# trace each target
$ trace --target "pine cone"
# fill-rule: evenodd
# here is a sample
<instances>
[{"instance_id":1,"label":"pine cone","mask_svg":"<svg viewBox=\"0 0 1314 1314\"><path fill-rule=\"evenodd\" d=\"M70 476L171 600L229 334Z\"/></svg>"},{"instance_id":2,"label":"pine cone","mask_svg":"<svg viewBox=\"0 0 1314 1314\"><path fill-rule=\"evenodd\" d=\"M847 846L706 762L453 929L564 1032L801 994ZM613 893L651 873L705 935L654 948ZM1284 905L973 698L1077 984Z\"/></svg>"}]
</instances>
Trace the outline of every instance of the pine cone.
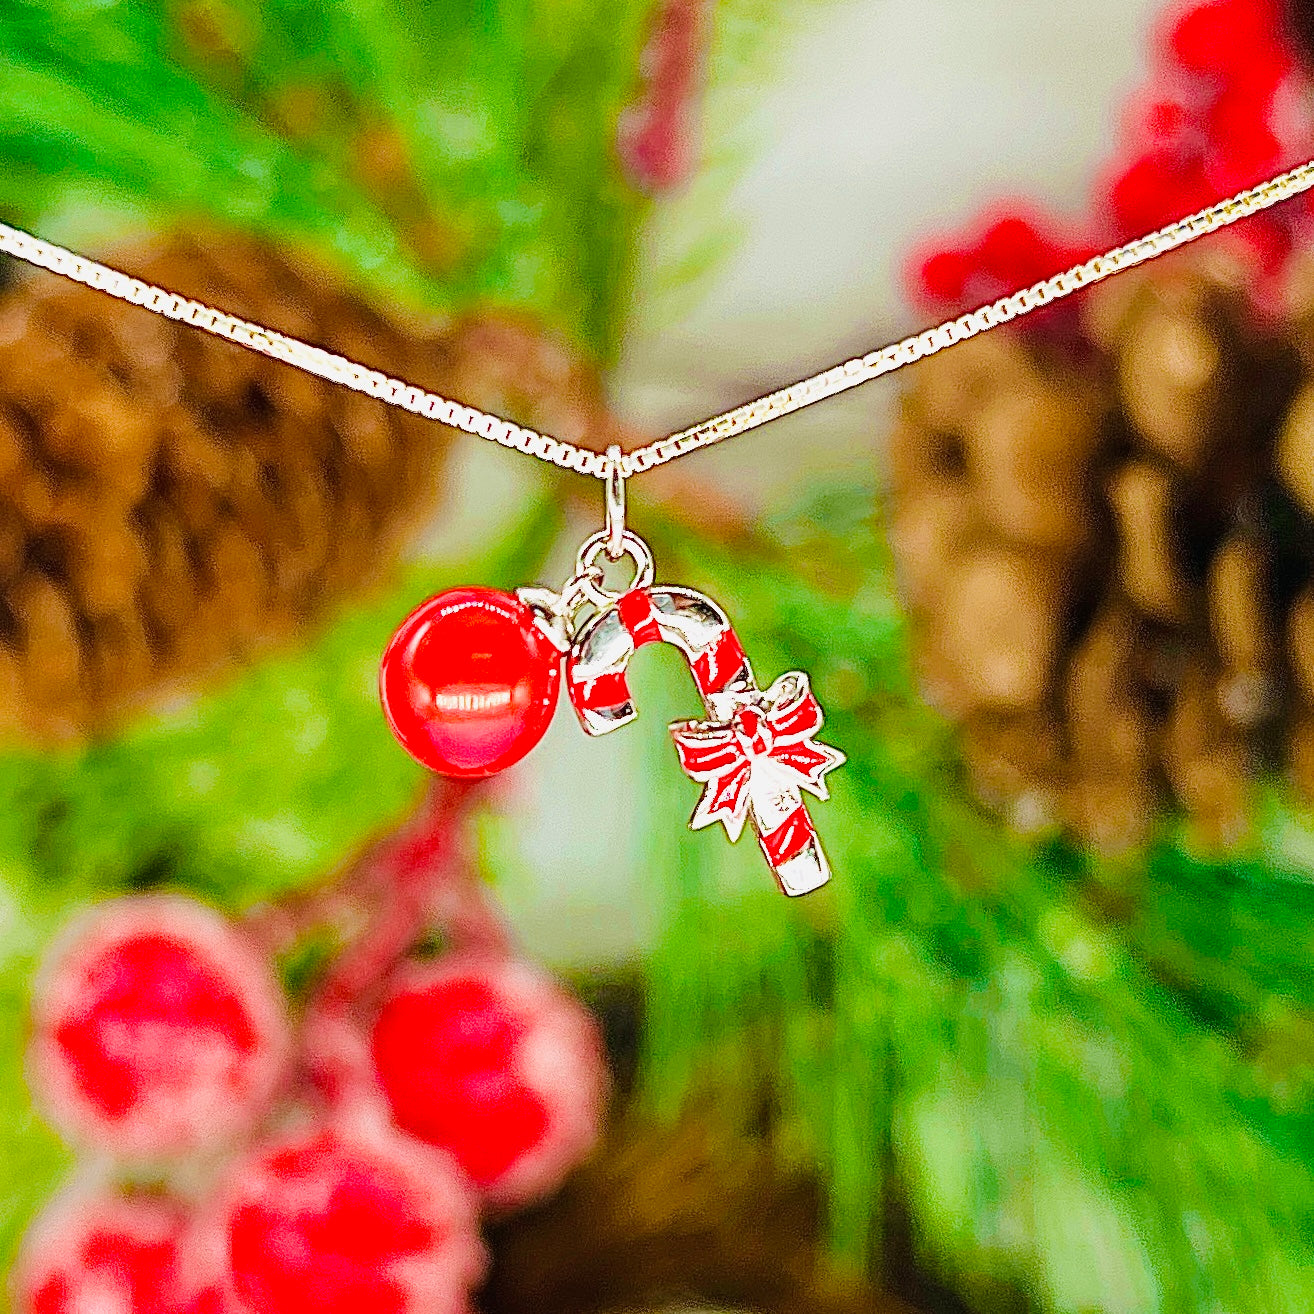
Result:
<instances>
[{"instance_id":1,"label":"pine cone","mask_svg":"<svg viewBox=\"0 0 1314 1314\"><path fill-rule=\"evenodd\" d=\"M1285 27L1293 42L1298 56L1306 66L1314 66L1314 2L1310 0L1283 0L1282 11Z\"/></svg>"},{"instance_id":2,"label":"pine cone","mask_svg":"<svg viewBox=\"0 0 1314 1314\"><path fill-rule=\"evenodd\" d=\"M737 1134L713 1119L690 1115L670 1128L626 1118L556 1197L540 1207L495 1224L489 1237L495 1261L479 1307L493 1314L533 1309L538 1314L600 1314L731 1308L770 1314L914 1314L910 1306L853 1275L830 1270L818 1235L821 1210L815 1183L779 1167L766 1140Z\"/></svg>"},{"instance_id":3,"label":"pine cone","mask_svg":"<svg viewBox=\"0 0 1314 1314\"><path fill-rule=\"evenodd\" d=\"M74 738L111 727L130 709L274 639L294 633L370 580L435 501L451 430L89 290L33 274L0 293L0 718L9 730L42 740ZM182 236L112 256L112 262L147 279L476 405L502 397L505 353L513 354L518 417L529 423L555 421L585 438L606 424L594 378L525 323L485 318L425 332L391 322L325 277L267 245L227 236L204 241Z\"/></svg>"},{"instance_id":4,"label":"pine cone","mask_svg":"<svg viewBox=\"0 0 1314 1314\"><path fill-rule=\"evenodd\" d=\"M919 670L928 696L962 725L969 767L978 792L1023 827L1065 824L1102 849L1119 849L1142 841L1160 809L1175 802L1191 816L1201 837L1219 845L1237 840L1249 827L1253 782L1262 772L1285 769L1308 791L1314 790L1314 366L1314 314L1295 313L1279 327L1258 323L1241 288L1198 260L1123 281L1093 296L1085 311L1092 352L1080 359L1020 334L992 334L929 362L904 398L891 449L894 551L912 617Z\"/></svg>"}]
</instances>

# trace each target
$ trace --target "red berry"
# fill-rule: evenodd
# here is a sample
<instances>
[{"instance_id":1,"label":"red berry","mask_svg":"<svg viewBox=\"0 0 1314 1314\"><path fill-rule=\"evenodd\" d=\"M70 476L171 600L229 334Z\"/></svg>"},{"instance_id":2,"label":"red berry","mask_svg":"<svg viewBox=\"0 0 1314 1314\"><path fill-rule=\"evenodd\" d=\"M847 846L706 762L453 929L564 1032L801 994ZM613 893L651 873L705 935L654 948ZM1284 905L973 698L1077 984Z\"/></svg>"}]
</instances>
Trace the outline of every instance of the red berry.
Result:
<instances>
[{"instance_id":1,"label":"red berry","mask_svg":"<svg viewBox=\"0 0 1314 1314\"><path fill-rule=\"evenodd\" d=\"M660 0L652 32L639 60L644 83L640 98L623 112L617 127L617 146L623 167L635 186L650 192L667 191L687 180L695 167L695 119L702 86L703 53L707 34L707 0Z\"/></svg>"},{"instance_id":2,"label":"red berry","mask_svg":"<svg viewBox=\"0 0 1314 1314\"><path fill-rule=\"evenodd\" d=\"M227 1281L238 1308L246 1314L459 1314L469 1309L469 1294L484 1272L485 1256L468 1187L447 1157L386 1129L317 1124L270 1139L235 1164L218 1204L214 1226L228 1272Z\"/></svg>"},{"instance_id":3,"label":"red berry","mask_svg":"<svg viewBox=\"0 0 1314 1314\"><path fill-rule=\"evenodd\" d=\"M982 233L978 248L978 260L981 271L987 278L997 281L1003 291L1009 292L1049 277L1073 263L1071 247L1043 229L1040 222L1022 213L1005 213L998 218Z\"/></svg>"},{"instance_id":4,"label":"red berry","mask_svg":"<svg viewBox=\"0 0 1314 1314\"><path fill-rule=\"evenodd\" d=\"M1121 134L1134 150L1157 149L1179 152L1189 152L1203 149L1205 122L1209 101L1157 88L1131 99L1124 108L1121 118Z\"/></svg>"},{"instance_id":5,"label":"red berry","mask_svg":"<svg viewBox=\"0 0 1314 1314\"><path fill-rule=\"evenodd\" d=\"M512 595L485 588L452 589L426 601L404 621L388 645L381 663L380 690L385 715L401 745L422 764L444 775L469 778L491 775L519 761L538 743L551 720L559 692L561 658L553 643L537 626L530 608Z\"/></svg>"},{"instance_id":6,"label":"red berry","mask_svg":"<svg viewBox=\"0 0 1314 1314\"><path fill-rule=\"evenodd\" d=\"M1220 196L1244 189L1277 171L1282 163L1283 145L1271 123L1271 116L1259 113L1249 96L1241 92L1228 91L1218 98L1208 111L1207 124L1211 144L1207 153L1206 169Z\"/></svg>"},{"instance_id":7,"label":"red berry","mask_svg":"<svg viewBox=\"0 0 1314 1314\"><path fill-rule=\"evenodd\" d=\"M914 257L913 284L919 295L934 306L948 305L957 306L963 300L968 283L976 269L976 251L957 247L951 247Z\"/></svg>"},{"instance_id":8,"label":"red berry","mask_svg":"<svg viewBox=\"0 0 1314 1314\"><path fill-rule=\"evenodd\" d=\"M986 218L976 234L929 255L924 253L913 269L913 283L931 309L958 311L982 305L1011 294L1087 259L1092 252L1084 245L1079 244L1056 223L1047 217L1034 215L1026 205L1021 203ZM1076 345L1081 337L1073 307L1061 304L1040 309L1026 321L1025 330L1066 345Z\"/></svg>"},{"instance_id":9,"label":"red berry","mask_svg":"<svg viewBox=\"0 0 1314 1314\"><path fill-rule=\"evenodd\" d=\"M607 1084L601 1041L592 1017L547 976L522 963L468 955L404 968L381 1008L370 1040L376 1073L399 1127L451 1153L491 1204L514 1206L552 1191L596 1141Z\"/></svg>"},{"instance_id":10,"label":"red berry","mask_svg":"<svg viewBox=\"0 0 1314 1314\"><path fill-rule=\"evenodd\" d=\"M267 964L219 914L189 899L146 897L105 903L71 926L48 959L36 991L29 1068L32 1089L56 1127L95 1148L132 1158L190 1151L221 1143L248 1131L264 1110L283 1072L288 1051L287 1022L279 990Z\"/></svg>"},{"instance_id":11,"label":"red berry","mask_svg":"<svg viewBox=\"0 0 1314 1314\"><path fill-rule=\"evenodd\" d=\"M93 1311L109 1314L221 1314L225 1307L219 1283L205 1278L187 1212L180 1203L162 1196L77 1187L56 1198L29 1230L13 1276L15 1314L88 1314Z\"/></svg>"},{"instance_id":12,"label":"red berry","mask_svg":"<svg viewBox=\"0 0 1314 1314\"><path fill-rule=\"evenodd\" d=\"M1168 56L1183 69L1200 77L1221 81L1243 75L1257 61L1265 57L1274 40L1276 20L1273 8L1260 0L1207 0L1178 13L1170 22L1163 40Z\"/></svg>"},{"instance_id":13,"label":"red berry","mask_svg":"<svg viewBox=\"0 0 1314 1314\"><path fill-rule=\"evenodd\" d=\"M1233 71L1217 94L1235 96L1248 103L1255 118L1264 118L1270 115L1280 94L1298 75L1298 65L1294 56L1286 46L1275 40L1260 51L1243 66Z\"/></svg>"},{"instance_id":14,"label":"red berry","mask_svg":"<svg viewBox=\"0 0 1314 1314\"><path fill-rule=\"evenodd\" d=\"M1205 169L1215 193L1219 199L1255 185L1279 170L1282 151L1281 143L1273 133L1262 125L1256 125L1252 130L1239 132L1228 138L1226 147L1212 152Z\"/></svg>"},{"instance_id":15,"label":"red berry","mask_svg":"<svg viewBox=\"0 0 1314 1314\"><path fill-rule=\"evenodd\" d=\"M1273 217L1261 215L1235 227L1231 232L1232 249L1248 262L1259 282L1252 283L1252 291L1258 300L1267 301L1277 293L1272 281L1279 276L1293 253L1295 241L1290 228Z\"/></svg>"},{"instance_id":16,"label":"red berry","mask_svg":"<svg viewBox=\"0 0 1314 1314\"><path fill-rule=\"evenodd\" d=\"M1206 207L1221 198L1209 182L1201 161L1193 156L1165 150L1152 150L1136 159L1115 178L1108 191L1108 203L1117 232L1124 236L1139 236Z\"/></svg>"},{"instance_id":17,"label":"red berry","mask_svg":"<svg viewBox=\"0 0 1314 1314\"><path fill-rule=\"evenodd\" d=\"M651 105L646 103L628 107L621 115L616 130L617 150L626 175L638 189L653 194L671 191L686 181L694 169L694 144L685 109L680 105Z\"/></svg>"}]
</instances>

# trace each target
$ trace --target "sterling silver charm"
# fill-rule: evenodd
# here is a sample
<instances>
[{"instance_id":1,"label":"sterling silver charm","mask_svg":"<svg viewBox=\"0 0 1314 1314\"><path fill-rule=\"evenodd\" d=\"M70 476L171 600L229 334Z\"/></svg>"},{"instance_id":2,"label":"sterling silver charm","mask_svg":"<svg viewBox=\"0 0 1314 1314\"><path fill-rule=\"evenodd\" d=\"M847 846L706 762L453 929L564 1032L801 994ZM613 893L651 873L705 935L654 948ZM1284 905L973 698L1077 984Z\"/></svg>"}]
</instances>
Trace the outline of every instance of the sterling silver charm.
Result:
<instances>
[{"instance_id":1,"label":"sterling silver charm","mask_svg":"<svg viewBox=\"0 0 1314 1314\"><path fill-rule=\"evenodd\" d=\"M611 733L638 717L627 679L628 664L639 647L655 642L670 643L684 655L706 711L706 719L676 722L669 727L682 768L704 790L689 824L695 831L720 822L733 842L749 821L781 889L790 896L806 894L828 882L831 871L802 796L805 791L824 801L829 795L824 777L846 760L839 750L815 741L824 717L804 672L789 672L762 691L727 615L714 601L689 588L654 584L653 557L646 543L623 526L623 485L618 477L608 482L607 529L589 538L579 552L575 573L558 594L540 587L517 590L542 630L565 656L566 691L585 731L593 737ZM617 593L604 588L600 556L605 552L613 562L629 555L636 570L629 587Z\"/></svg>"}]
</instances>

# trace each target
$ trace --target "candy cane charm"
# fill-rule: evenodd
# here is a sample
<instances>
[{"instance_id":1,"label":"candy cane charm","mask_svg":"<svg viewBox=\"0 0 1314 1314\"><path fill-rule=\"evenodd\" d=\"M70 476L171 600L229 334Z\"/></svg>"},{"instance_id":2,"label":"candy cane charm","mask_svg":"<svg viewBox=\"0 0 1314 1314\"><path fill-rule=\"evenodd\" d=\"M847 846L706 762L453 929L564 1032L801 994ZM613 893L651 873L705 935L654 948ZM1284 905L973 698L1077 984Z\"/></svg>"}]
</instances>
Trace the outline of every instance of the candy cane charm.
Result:
<instances>
[{"instance_id":1,"label":"candy cane charm","mask_svg":"<svg viewBox=\"0 0 1314 1314\"><path fill-rule=\"evenodd\" d=\"M824 719L805 674L792 671L764 691L758 688L749 663L727 616L717 604L691 589L669 586L653 587L647 546L626 532L626 544L640 566L633 586L621 595L606 595L590 577L592 539L581 553L579 579L592 581L585 591L598 610L573 635L565 658L568 693L587 733L596 736L614 731L637 717L627 680L627 667L637 649L651 642L669 642L685 655L708 714L708 720L679 722L670 727L683 769L705 789L689 825L696 830L721 821L732 841L738 838L746 820L751 821L762 850L786 895L801 895L825 885L831 872L801 794L803 789L824 800L828 796L824 776L844 761L842 752L813 740Z\"/></svg>"}]
</instances>

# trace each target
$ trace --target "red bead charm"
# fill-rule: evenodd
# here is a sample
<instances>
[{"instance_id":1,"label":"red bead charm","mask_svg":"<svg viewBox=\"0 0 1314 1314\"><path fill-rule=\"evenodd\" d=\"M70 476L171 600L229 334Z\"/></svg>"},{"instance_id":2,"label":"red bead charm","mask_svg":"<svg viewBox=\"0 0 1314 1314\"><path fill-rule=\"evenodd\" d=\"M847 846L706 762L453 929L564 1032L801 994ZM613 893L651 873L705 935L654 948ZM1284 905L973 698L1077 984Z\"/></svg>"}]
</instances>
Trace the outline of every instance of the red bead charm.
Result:
<instances>
[{"instance_id":1,"label":"red bead charm","mask_svg":"<svg viewBox=\"0 0 1314 1314\"><path fill-rule=\"evenodd\" d=\"M384 712L397 739L418 762L443 775L470 778L489 776L519 761L540 741L552 717L559 693L561 654L536 624L530 608L513 595L486 588L470 587L445 591L422 604L400 626L382 656L380 690Z\"/></svg>"}]
</instances>

